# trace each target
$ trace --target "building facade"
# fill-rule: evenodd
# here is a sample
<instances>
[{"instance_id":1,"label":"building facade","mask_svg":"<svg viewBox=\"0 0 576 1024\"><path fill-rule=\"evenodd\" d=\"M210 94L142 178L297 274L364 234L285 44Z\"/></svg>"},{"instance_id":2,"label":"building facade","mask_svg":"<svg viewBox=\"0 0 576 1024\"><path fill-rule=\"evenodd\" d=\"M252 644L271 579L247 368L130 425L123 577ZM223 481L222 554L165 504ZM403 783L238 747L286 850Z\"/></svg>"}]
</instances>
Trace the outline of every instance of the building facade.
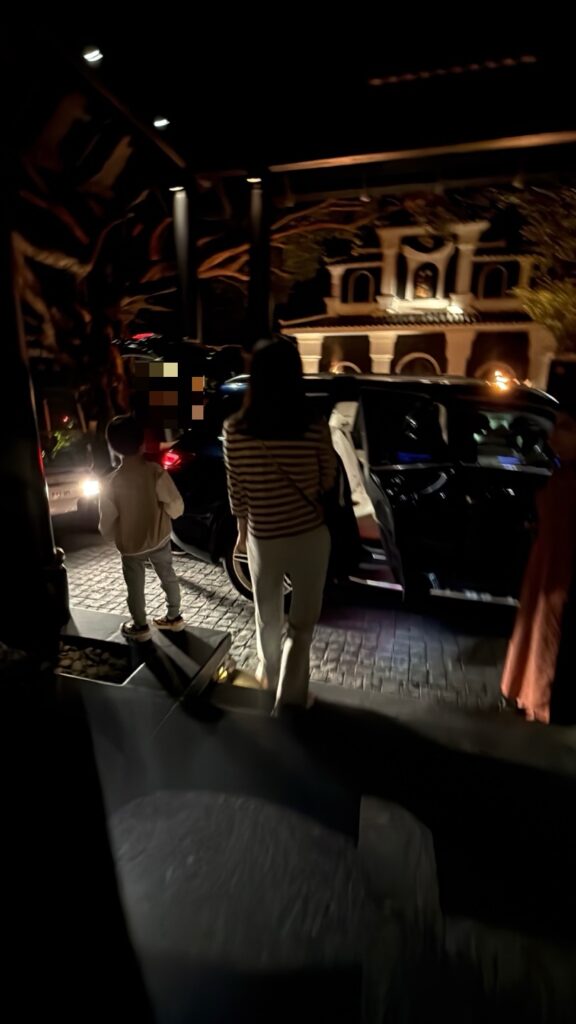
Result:
<instances>
[{"instance_id":1,"label":"building facade","mask_svg":"<svg viewBox=\"0 0 576 1024\"><path fill-rule=\"evenodd\" d=\"M530 320L512 293L514 286L530 284L533 262L529 255L509 252L504 242L482 240L490 226L487 220L450 225L451 240L426 234L420 226L377 228L379 248L365 249L348 262L330 263L331 295L325 299L326 314L303 320L283 322L282 329L297 339L306 372L352 368L365 372L422 375L446 374L490 379L496 372L545 388L550 360L555 350L555 341L548 329Z\"/></svg>"}]
</instances>

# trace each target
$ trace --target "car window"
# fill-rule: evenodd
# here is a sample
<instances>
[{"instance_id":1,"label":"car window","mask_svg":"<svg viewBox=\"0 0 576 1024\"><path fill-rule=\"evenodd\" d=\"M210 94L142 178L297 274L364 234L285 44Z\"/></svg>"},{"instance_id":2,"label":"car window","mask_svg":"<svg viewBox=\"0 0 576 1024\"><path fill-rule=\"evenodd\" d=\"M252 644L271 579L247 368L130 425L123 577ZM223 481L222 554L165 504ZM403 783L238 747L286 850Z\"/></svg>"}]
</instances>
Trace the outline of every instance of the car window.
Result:
<instances>
[{"instance_id":1,"label":"car window","mask_svg":"<svg viewBox=\"0 0 576 1024\"><path fill-rule=\"evenodd\" d=\"M371 465L405 465L442 462L447 460L447 445L444 439L442 424L446 417L443 407L420 395L414 394L391 394L380 389L366 388L361 392L362 416Z\"/></svg>"},{"instance_id":2,"label":"car window","mask_svg":"<svg viewBox=\"0 0 576 1024\"><path fill-rule=\"evenodd\" d=\"M537 468L551 469L553 465L553 455L547 442L553 425L553 417L517 407L505 408L500 404L492 406L486 403L466 401L456 406L452 412L450 433L456 457L461 461L488 467L508 467L525 466Z\"/></svg>"}]
</instances>

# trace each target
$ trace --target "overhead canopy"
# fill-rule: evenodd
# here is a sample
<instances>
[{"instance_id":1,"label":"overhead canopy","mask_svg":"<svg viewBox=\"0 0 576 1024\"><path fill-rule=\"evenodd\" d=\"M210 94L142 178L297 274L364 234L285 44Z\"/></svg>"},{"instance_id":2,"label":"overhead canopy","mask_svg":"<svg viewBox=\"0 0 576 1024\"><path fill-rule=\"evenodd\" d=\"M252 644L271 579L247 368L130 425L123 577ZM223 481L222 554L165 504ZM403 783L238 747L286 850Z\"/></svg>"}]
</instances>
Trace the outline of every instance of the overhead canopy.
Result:
<instances>
[{"instance_id":1,"label":"overhead canopy","mask_svg":"<svg viewBox=\"0 0 576 1024\"><path fill-rule=\"evenodd\" d=\"M160 114L171 122L156 138L169 157L181 158L194 171L256 173L267 167L290 172L307 168L348 167L357 174L359 166L378 167L386 180L402 180L416 161L425 163L430 177L438 174L453 157L462 176L479 171L493 176L499 168L535 164L557 167L572 165L576 139L574 117L566 110L571 62L564 60L561 41L550 51L534 31L531 41L519 41L517 26L508 39L501 25L484 42L477 33L451 44L444 29L428 23L408 27L406 18L394 20L383 6L376 14L370 7L357 19L326 9L322 24L314 25L296 9L278 10L276 26L255 6L207 13L162 11L123 23L118 13L92 7L89 14L77 13L62 26L37 23L4 37L4 50L17 78L53 78L61 61L72 60L86 71L80 55L86 45L98 45L105 58L92 77L148 130ZM324 187L317 172L309 187Z\"/></svg>"}]
</instances>

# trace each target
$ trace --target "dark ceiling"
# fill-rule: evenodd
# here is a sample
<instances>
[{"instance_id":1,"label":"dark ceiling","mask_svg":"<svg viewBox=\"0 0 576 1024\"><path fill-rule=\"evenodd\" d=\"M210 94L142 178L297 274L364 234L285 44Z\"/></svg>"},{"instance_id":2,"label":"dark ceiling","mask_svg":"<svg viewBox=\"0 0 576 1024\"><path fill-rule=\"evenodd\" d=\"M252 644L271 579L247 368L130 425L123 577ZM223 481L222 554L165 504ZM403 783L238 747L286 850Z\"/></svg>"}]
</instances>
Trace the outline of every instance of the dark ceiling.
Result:
<instances>
[{"instance_id":1,"label":"dark ceiling","mask_svg":"<svg viewBox=\"0 0 576 1024\"><path fill-rule=\"evenodd\" d=\"M376 15L367 4L356 14L354 7L324 6L318 25L296 7L265 9L245 4L240 8L182 12L169 9L126 19L100 6L70 19L35 20L11 33L9 50L20 75L52 79L72 60L83 73L82 48L96 44L105 56L94 80L119 98L148 129L156 115L166 115L171 125L157 138L175 150L193 171L258 171L263 167L350 156L456 145L501 137L575 130L576 116L571 112L571 62L564 61L561 37L551 49L539 26L507 33L499 22L491 22L484 34L466 32L459 21L450 25L459 41L449 40L446 25L419 13L415 4L393 20L380 4ZM488 152L482 158L461 154L457 173L496 174L498 158ZM413 157L381 169L380 184L402 180L414 164ZM573 152L564 147L545 157L544 164L570 170ZM429 161L429 180L443 176L450 158L441 152ZM505 173L535 157L531 148L523 156L504 154ZM348 173L352 182L362 173L374 179L374 165ZM306 191L317 187L309 174ZM491 19L482 7L484 24Z\"/></svg>"}]
</instances>

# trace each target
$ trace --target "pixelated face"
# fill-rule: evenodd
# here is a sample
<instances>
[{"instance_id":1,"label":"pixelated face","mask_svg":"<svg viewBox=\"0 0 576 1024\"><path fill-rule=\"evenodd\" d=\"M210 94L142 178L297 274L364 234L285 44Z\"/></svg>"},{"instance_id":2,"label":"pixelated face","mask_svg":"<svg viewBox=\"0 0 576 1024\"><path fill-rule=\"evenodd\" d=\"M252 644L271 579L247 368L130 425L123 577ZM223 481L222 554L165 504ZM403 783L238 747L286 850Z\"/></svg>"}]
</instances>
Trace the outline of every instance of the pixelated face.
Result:
<instances>
[{"instance_id":1,"label":"pixelated face","mask_svg":"<svg viewBox=\"0 0 576 1024\"><path fill-rule=\"evenodd\" d=\"M153 362L137 361L134 368L135 386L137 394L138 411L148 419L151 424L158 428L167 429L187 428L193 423L204 420L205 380L203 376L190 376L181 371L177 362Z\"/></svg>"}]
</instances>

